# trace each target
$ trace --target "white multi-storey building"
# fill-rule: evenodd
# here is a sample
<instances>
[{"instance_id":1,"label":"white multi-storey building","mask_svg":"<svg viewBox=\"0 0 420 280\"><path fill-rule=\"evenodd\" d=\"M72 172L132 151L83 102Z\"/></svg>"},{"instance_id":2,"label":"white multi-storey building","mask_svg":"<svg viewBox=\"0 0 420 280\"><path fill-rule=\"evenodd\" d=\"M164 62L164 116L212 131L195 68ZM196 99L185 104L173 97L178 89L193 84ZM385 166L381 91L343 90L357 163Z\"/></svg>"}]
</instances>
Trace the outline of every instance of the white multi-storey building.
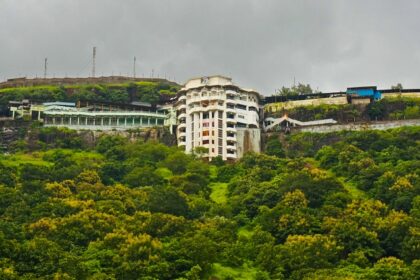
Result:
<instances>
[{"instance_id":1,"label":"white multi-storey building","mask_svg":"<svg viewBox=\"0 0 420 280\"><path fill-rule=\"evenodd\" d=\"M260 108L259 106L260 96L256 91L241 88L233 84L231 78L220 76L210 76L190 79L178 93L178 97L175 107L177 111L177 119L178 123L177 134L178 146L184 147L186 152L191 152L197 147L203 147L208 149L208 159L220 156L225 160L234 160L241 157L244 152L251 151L260 152Z\"/></svg>"}]
</instances>

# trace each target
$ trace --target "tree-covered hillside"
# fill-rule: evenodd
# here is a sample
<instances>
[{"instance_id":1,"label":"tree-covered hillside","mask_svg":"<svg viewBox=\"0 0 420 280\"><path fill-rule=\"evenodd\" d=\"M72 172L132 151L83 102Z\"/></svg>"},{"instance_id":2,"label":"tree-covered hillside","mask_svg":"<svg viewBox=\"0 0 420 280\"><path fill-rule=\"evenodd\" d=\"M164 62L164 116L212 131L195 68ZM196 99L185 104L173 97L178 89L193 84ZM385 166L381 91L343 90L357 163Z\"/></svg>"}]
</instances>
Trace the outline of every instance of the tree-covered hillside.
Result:
<instances>
[{"instance_id":1,"label":"tree-covered hillside","mask_svg":"<svg viewBox=\"0 0 420 280\"><path fill-rule=\"evenodd\" d=\"M70 137L53 145L38 145L37 151L18 150L26 145L16 145L14 151L0 156L0 279L331 279L419 279L420 263L420 126L384 131L347 132L326 134L294 134L281 141L273 136L267 142L267 154L248 154L237 163L227 164L217 159L210 164L202 161L198 155L187 155L178 149L153 142L131 142L119 136L103 136L94 149L85 148L74 133Z\"/></svg>"},{"instance_id":2,"label":"tree-covered hillside","mask_svg":"<svg viewBox=\"0 0 420 280\"><path fill-rule=\"evenodd\" d=\"M380 121L387 120L420 119L420 98L406 97L398 97L390 98L388 97L371 103L367 106L363 106L351 104L335 105L326 104L314 106L301 106L286 110L274 112L266 112L266 116L280 117L287 113L289 117L303 121L307 121L331 118L340 122Z\"/></svg>"},{"instance_id":3,"label":"tree-covered hillside","mask_svg":"<svg viewBox=\"0 0 420 280\"><path fill-rule=\"evenodd\" d=\"M23 99L28 99L33 102L62 101L76 102L77 101L102 102L125 103L133 101L140 101L144 102L157 103L163 95L174 95L179 90L179 86L172 83L145 81L139 82L117 84L95 84L77 85L55 86L51 85L27 87L19 87L0 89L0 110L6 110L9 101L19 101Z\"/></svg>"}]
</instances>

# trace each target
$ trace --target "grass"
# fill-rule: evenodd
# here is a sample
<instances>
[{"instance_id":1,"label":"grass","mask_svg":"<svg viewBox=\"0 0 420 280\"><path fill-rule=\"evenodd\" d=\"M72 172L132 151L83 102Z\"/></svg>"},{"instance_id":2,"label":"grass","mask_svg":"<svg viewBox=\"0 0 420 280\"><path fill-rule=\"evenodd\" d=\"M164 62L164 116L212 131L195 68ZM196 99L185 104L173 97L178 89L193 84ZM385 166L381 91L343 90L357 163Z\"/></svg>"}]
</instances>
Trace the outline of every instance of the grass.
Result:
<instances>
[{"instance_id":1,"label":"grass","mask_svg":"<svg viewBox=\"0 0 420 280\"><path fill-rule=\"evenodd\" d=\"M248 266L249 265L245 264L243 266L235 268L224 266L222 264L218 263L214 263L211 270L209 274L210 275L209 279L235 279L252 280L257 278L257 275L258 271L256 268Z\"/></svg>"},{"instance_id":2,"label":"grass","mask_svg":"<svg viewBox=\"0 0 420 280\"><path fill-rule=\"evenodd\" d=\"M353 200L354 199L366 199L368 198L367 194L363 191L357 188L352 182L347 181L346 182L344 177L338 177L338 180L342 183L344 187L350 194Z\"/></svg>"},{"instance_id":3,"label":"grass","mask_svg":"<svg viewBox=\"0 0 420 280\"><path fill-rule=\"evenodd\" d=\"M226 183L215 182L210 184L210 187L212 190L210 197L213 201L219 204L225 204L227 200L227 183Z\"/></svg>"},{"instance_id":4,"label":"grass","mask_svg":"<svg viewBox=\"0 0 420 280\"><path fill-rule=\"evenodd\" d=\"M368 197L368 195L363 191L356 187L352 182L348 181L347 182L345 177L338 177L333 171L329 170L327 170L327 173L331 176L337 179L343 186L346 191L348 191L351 196L352 199L367 199Z\"/></svg>"},{"instance_id":5,"label":"grass","mask_svg":"<svg viewBox=\"0 0 420 280\"><path fill-rule=\"evenodd\" d=\"M240 229L239 227L237 234L238 236L242 236L248 238L250 238L253 233L253 231L246 227L241 227Z\"/></svg>"},{"instance_id":6,"label":"grass","mask_svg":"<svg viewBox=\"0 0 420 280\"><path fill-rule=\"evenodd\" d=\"M209 167L210 175L210 179L215 180L217 177L217 167L213 165L210 165Z\"/></svg>"},{"instance_id":7,"label":"grass","mask_svg":"<svg viewBox=\"0 0 420 280\"><path fill-rule=\"evenodd\" d=\"M161 176L165 179L170 179L173 175L172 171L167 168L163 167L161 167L156 169L155 173Z\"/></svg>"},{"instance_id":8,"label":"grass","mask_svg":"<svg viewBox=\"0 0 420 280\"><path fill-rule=\"evenodd\" d=\"M6 156L1 156L0 158L0 162L7 166L13 167L17 167L21 164L26 164L28 163L36 165L50 166L53 164L49 162L44 160L43 159L43 153L39 152L35 152L37 153L30 153L32 154L26 153L27 154L19 153L15 154Z\"/></svg>"}]
</instances>

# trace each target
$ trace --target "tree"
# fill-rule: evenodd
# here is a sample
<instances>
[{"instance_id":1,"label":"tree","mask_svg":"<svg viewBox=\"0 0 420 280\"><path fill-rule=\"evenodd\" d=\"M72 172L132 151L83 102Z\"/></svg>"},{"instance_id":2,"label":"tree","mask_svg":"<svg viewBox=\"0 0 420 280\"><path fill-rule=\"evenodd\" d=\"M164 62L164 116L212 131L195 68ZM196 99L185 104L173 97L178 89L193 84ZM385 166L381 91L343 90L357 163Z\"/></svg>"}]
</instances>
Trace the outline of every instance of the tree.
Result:
<instances>
[{"instance_id":1,"label":"tree","mask_svg":"<svg viewBox=\"0 0 420 280\"><path fill-rule=\"evenodd\" d=\"M401 83L397 83L396 85L391 86L392 91L393 90L400 91L404 88L403 87Z\"/></svg>"},{"instance_id":2,"label":"tree","mask_svg":"<svg viewBox=\"0 0 420 280\"><path fill-rule=\"evenodd\" d=\"M202 157L208 156L209 149L205 147L198 146L196 147L195 147L193 151L193 155L195 155L199 158L204 158Z\"/></svg>"},{"instance_id":3,"label":"tree","mask_svg":"<svg viewBox=\"0 0 420 280\"><path fill-rule=\"evenodd\" d=\"M309 84L306 84L298 83L298 85L293 85L292 87L288 88L283 86L282 88L276 91L277 96L278 95L287 96L295 96L300 95L311 94L314 92Z\"/></svg>"},{"instance_id":4,"label":"tree","mask_svg":"<svg viewBox=\"0 0 420 280\"><path fill-rule=\"evenodd\" d=\"M5 166L5 165L0 162L0 185L3 185L7 187L13 187L16 185L17 179L15 170L13 168Z\"/></svg>"},{"instance_id":5,"label":"tree","mask_svg":"<svg viewBox=\"0 0 420 280\"><path fill-rule=\"evenodd\" d=\"M286 270L289 275L293 273L295 277L299 275L299 270L304 270L310 268L315 268L315 269L332 267L338 260L342 247L337 244L333 237L318 234L314 235L290 235L280 250L281 258L280 263Z\"/></svg>"},{"instance_id":6,"label":"tree","mask_svg":"<svg viewBox=\"0 0 420 280\"><path fill-rule=\"evenodd\" d=\"M187 170L187 166L188 164L191 160L191 158L183 152L182 153L181 151L170 154L162 163L163 166L166 167L171 170L174 174L178 174L178 175L183 173Z\"/></svg>"},{"instance_id":7,"label":"tree","mask_svg":"<svg viewBox=\"0 0 420 280\"><path fill-rule=\"evenodd\" d=\"M158 186L163 184L164 182L164 178L158 174L156 173L154 168L150 166L146 166L144 167L137 167L135 168L125 176L124 177L124 182L130 186L132 187L153 186Z\"/></svg>"},{"instance_id":8,"label":"tree","mask_svg":"<svg viewBox=\"0 0 420 280\"><path fill-rule=\"evenodd\" d=\"M280 157L284 157L285 155L282 145L280 141L277 136L273 136L269 138L267 142L265 152L269 155Z\"/></svg>"}]
</instances>

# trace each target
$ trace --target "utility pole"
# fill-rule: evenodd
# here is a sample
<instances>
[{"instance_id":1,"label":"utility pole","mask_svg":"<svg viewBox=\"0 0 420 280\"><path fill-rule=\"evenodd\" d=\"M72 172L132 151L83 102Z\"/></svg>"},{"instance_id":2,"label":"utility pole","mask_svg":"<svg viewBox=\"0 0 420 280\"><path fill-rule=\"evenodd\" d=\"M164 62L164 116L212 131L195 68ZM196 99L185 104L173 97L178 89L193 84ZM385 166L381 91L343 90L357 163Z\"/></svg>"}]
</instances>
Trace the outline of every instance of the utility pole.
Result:
<instances>
[{"instance_id":1,"label":"utility pole","mask_svg":"<svg viewBox=\"0 0 420 280\"><path fill-rule=\"evenodd\" d=\"M47 58L45 58L44 61L44 79L46 79L47 73Z\"/></svg>"},{"instance_id":2,"label":"utility pole","mask_svg":"<svg viewBox=\"0 0 420 280\"><path fill-rule=\"evenodd\" d=\"M92 77L95 77L96 65L96 47L93 47L93 58L92 63L93 61L92 68Z\"/></svg>"},{"instance_id":3,"label":"utility pole","mask_svg":"<svg viewBox=\"0 0 420 280\"><path fill-rule=\"evenodd\" d=\"M133 68L133 78L136 78L136 58L134 55Z\"/></svg>"}]
</instances>

